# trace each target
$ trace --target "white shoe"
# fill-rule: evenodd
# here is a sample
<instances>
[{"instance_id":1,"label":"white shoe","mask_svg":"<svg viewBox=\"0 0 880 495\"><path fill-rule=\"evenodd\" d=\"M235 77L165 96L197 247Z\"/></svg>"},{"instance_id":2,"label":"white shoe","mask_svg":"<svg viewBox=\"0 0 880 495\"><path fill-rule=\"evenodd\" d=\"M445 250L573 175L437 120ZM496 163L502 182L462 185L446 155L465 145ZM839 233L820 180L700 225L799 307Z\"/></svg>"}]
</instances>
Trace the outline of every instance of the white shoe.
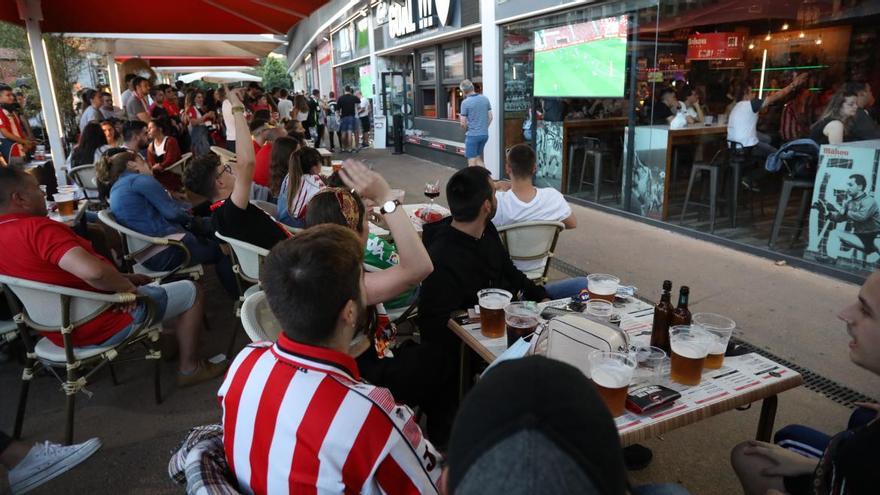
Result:
<instances>
[{"instance_id":1,"label":"white shoe","mask_svg":"<svg viewBox=\"0 0 880 495\"><path fill-rule=\"evenodd\" d=\"M66 446L45 441L34 445L23 460L8 472L8 476L11 490L14 495L25 493L68 471L85 460L101 447L101 441L97 438L92 438L82 443Z\"/></svg>"}]
</instances>

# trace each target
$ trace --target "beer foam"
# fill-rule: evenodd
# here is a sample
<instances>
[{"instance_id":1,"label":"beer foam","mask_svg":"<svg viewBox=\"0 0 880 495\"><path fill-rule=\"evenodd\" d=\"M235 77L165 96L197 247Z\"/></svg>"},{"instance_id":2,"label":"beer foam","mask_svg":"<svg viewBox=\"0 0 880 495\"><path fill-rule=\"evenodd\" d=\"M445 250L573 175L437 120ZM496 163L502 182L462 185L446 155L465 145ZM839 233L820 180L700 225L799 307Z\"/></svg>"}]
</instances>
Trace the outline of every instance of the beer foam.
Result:
<instances>
[{"instance_id":1,"label":"beer foam","mask_svg":"<svg viewBox=\"0 0 880 495\"><path fill-rule=\"evenodd\" d=\"M708 354L716 355L725 353L727 349L726 345L722 339L716 339L709 347Z\"/></svg>"},{"instance_id":2,"label":"beer foam","mask_svg":"<svg viewBox=\"0 0 880 495\"><path fill-rule=\"evenodd\" d=\"M707 354L707 348L704 344L690 341L672 341L671 346L672 352L682 357L690 359L703 359Z\"/></svg>"},{"instance_id":3,"label":"beer foam","mask_svg":"<svg viewBox=\"0 0 880 495\"><path fill-rule=\"evenodd\" d=\"M510 299L503 295L497 294L483 296L479 301L479 305L483 308L491 310L502 310L509 302L510 304Z\"/></svg>"},{"instance_id":4,"label":"beer foam","mask_svg":"<svg viewBox=\"0 0 880 495\"><path fill-rule=\"evenodd\" d=\"M622 363L615 361L606 361L600 365L591 369L591 379L597 384L610 389L627 387L631 380L633 372L633 368L627 366Z\"/></svg>"},{"instance_id":5,"label":"beer foam","mask_svg":"<svg viewBox=\"0 0 880 495\"><path fill-rule=\"evenodd\" d=\"M588 289L591 292L597 294L604 295L616 293L618 288L619 284L611 281L596 281L590 283Z\"/></svg>"}]
</instances>

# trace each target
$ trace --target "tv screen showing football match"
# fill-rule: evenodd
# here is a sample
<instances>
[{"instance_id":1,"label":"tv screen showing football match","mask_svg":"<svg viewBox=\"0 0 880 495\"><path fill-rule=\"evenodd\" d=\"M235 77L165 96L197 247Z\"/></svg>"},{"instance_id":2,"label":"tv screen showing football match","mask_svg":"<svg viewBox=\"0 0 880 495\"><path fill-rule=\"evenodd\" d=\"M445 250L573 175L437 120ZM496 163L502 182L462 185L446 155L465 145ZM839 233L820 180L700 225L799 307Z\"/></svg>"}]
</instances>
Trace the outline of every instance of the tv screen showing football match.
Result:
<instances>
[{"instance_id":1,"label":"tv screen showing football match","mask_svg":"<svg viewBox=\"0 0 880 495\"><path fill-rule=\"evenodd\" d=\"M534 33L534 97L623 97L625 85L628 17L624 15L581 23L539 30Z\"/></svg>"}]
</instances>

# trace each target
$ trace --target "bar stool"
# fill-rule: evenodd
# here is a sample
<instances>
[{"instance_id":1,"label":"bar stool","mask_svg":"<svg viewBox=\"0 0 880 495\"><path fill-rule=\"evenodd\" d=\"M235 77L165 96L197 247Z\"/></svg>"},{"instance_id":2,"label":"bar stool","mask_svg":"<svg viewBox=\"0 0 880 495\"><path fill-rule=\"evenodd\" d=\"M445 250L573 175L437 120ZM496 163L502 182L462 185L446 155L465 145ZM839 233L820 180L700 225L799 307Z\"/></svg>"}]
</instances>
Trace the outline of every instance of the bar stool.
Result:
<instances>
[{"instance_id":1,"label":"bar stool","mask_svg":"<svg viewBox=\"0 0 880 495\"><path fill-rule=\"evenodd\" d=\"M704 207L709 209L710 225L710 232L714 234L718 197L718 192L720 188L721 172L721 158L725 150L723 149L716 152L712 159L709 163L694 163L691 170L690 176L680 219L680 223L683 224L689 203L696 206ZM704 171L709 173L709 203L699 202L693 202L690 200L693 187L698 175L702 184Z\"/></svg>"},{"instance_id":2,"label":"bar stool","mask_svg":"<svg viewBox=\"0 0 880 495\"><path fill-rule=\"evenodd\" d=\"M591 181L585 180L585 173L588 163L588 159L592 157L593 171L593 177L595 178L597 173L601 173L601 158L595 160L595 151L599 146L599 140L596 138L581 136L575 144L575 152L580 151L582 154L582 159L580 163L580 171L577 188L578 192L582 191L584 186L590 186L593 190L593 200L598 201L601 186L600 182L595 180ZM570 167L571 172L574 176L574 167ZM574 159L574 152L569 156Z\"/></svg>"},{"instance_id":3,"label":"bar stool","mask_svg":"<svg viewBox=\"0 0 880 495\"><path fill-rule=\"evenodd\" d=\"M814 182L808 180L784 179L783 185L768 245L769 249L775 249L775 245L780 233L788 204L793 190L796 189L801 189L801 199L797 215L798 222L795 233L791 241L790 248L799 239L803 230L805 218L807 210L814 186Z\"/></svg>"}]
</instances>

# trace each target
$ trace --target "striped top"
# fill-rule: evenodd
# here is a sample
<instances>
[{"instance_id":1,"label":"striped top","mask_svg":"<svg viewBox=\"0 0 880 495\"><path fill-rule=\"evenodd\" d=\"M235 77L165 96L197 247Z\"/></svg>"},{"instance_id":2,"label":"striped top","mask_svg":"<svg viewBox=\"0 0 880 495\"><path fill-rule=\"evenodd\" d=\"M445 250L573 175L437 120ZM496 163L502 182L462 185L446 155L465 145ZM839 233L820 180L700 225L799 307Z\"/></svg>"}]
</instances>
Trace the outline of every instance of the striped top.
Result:
<instances>
[{"instance_id":1,"label":"striped top","mask_svg":"<svg viewBox=\"0 0 880 495\"><path fill-rule=\"evenodd\" d=\"M333 350L301 344L289 339L282 333L276 344L260 343L249 345L234 360L218 393L223 413L224 449L231 470L235 475L243 492L261 494L310 493L343 493L390 494L437 493L436 483L440 475L439 454L424 437L408 407L396 404L388 390L362 383L355 361L349 356Z\"/></svg>"}]
</instances>

